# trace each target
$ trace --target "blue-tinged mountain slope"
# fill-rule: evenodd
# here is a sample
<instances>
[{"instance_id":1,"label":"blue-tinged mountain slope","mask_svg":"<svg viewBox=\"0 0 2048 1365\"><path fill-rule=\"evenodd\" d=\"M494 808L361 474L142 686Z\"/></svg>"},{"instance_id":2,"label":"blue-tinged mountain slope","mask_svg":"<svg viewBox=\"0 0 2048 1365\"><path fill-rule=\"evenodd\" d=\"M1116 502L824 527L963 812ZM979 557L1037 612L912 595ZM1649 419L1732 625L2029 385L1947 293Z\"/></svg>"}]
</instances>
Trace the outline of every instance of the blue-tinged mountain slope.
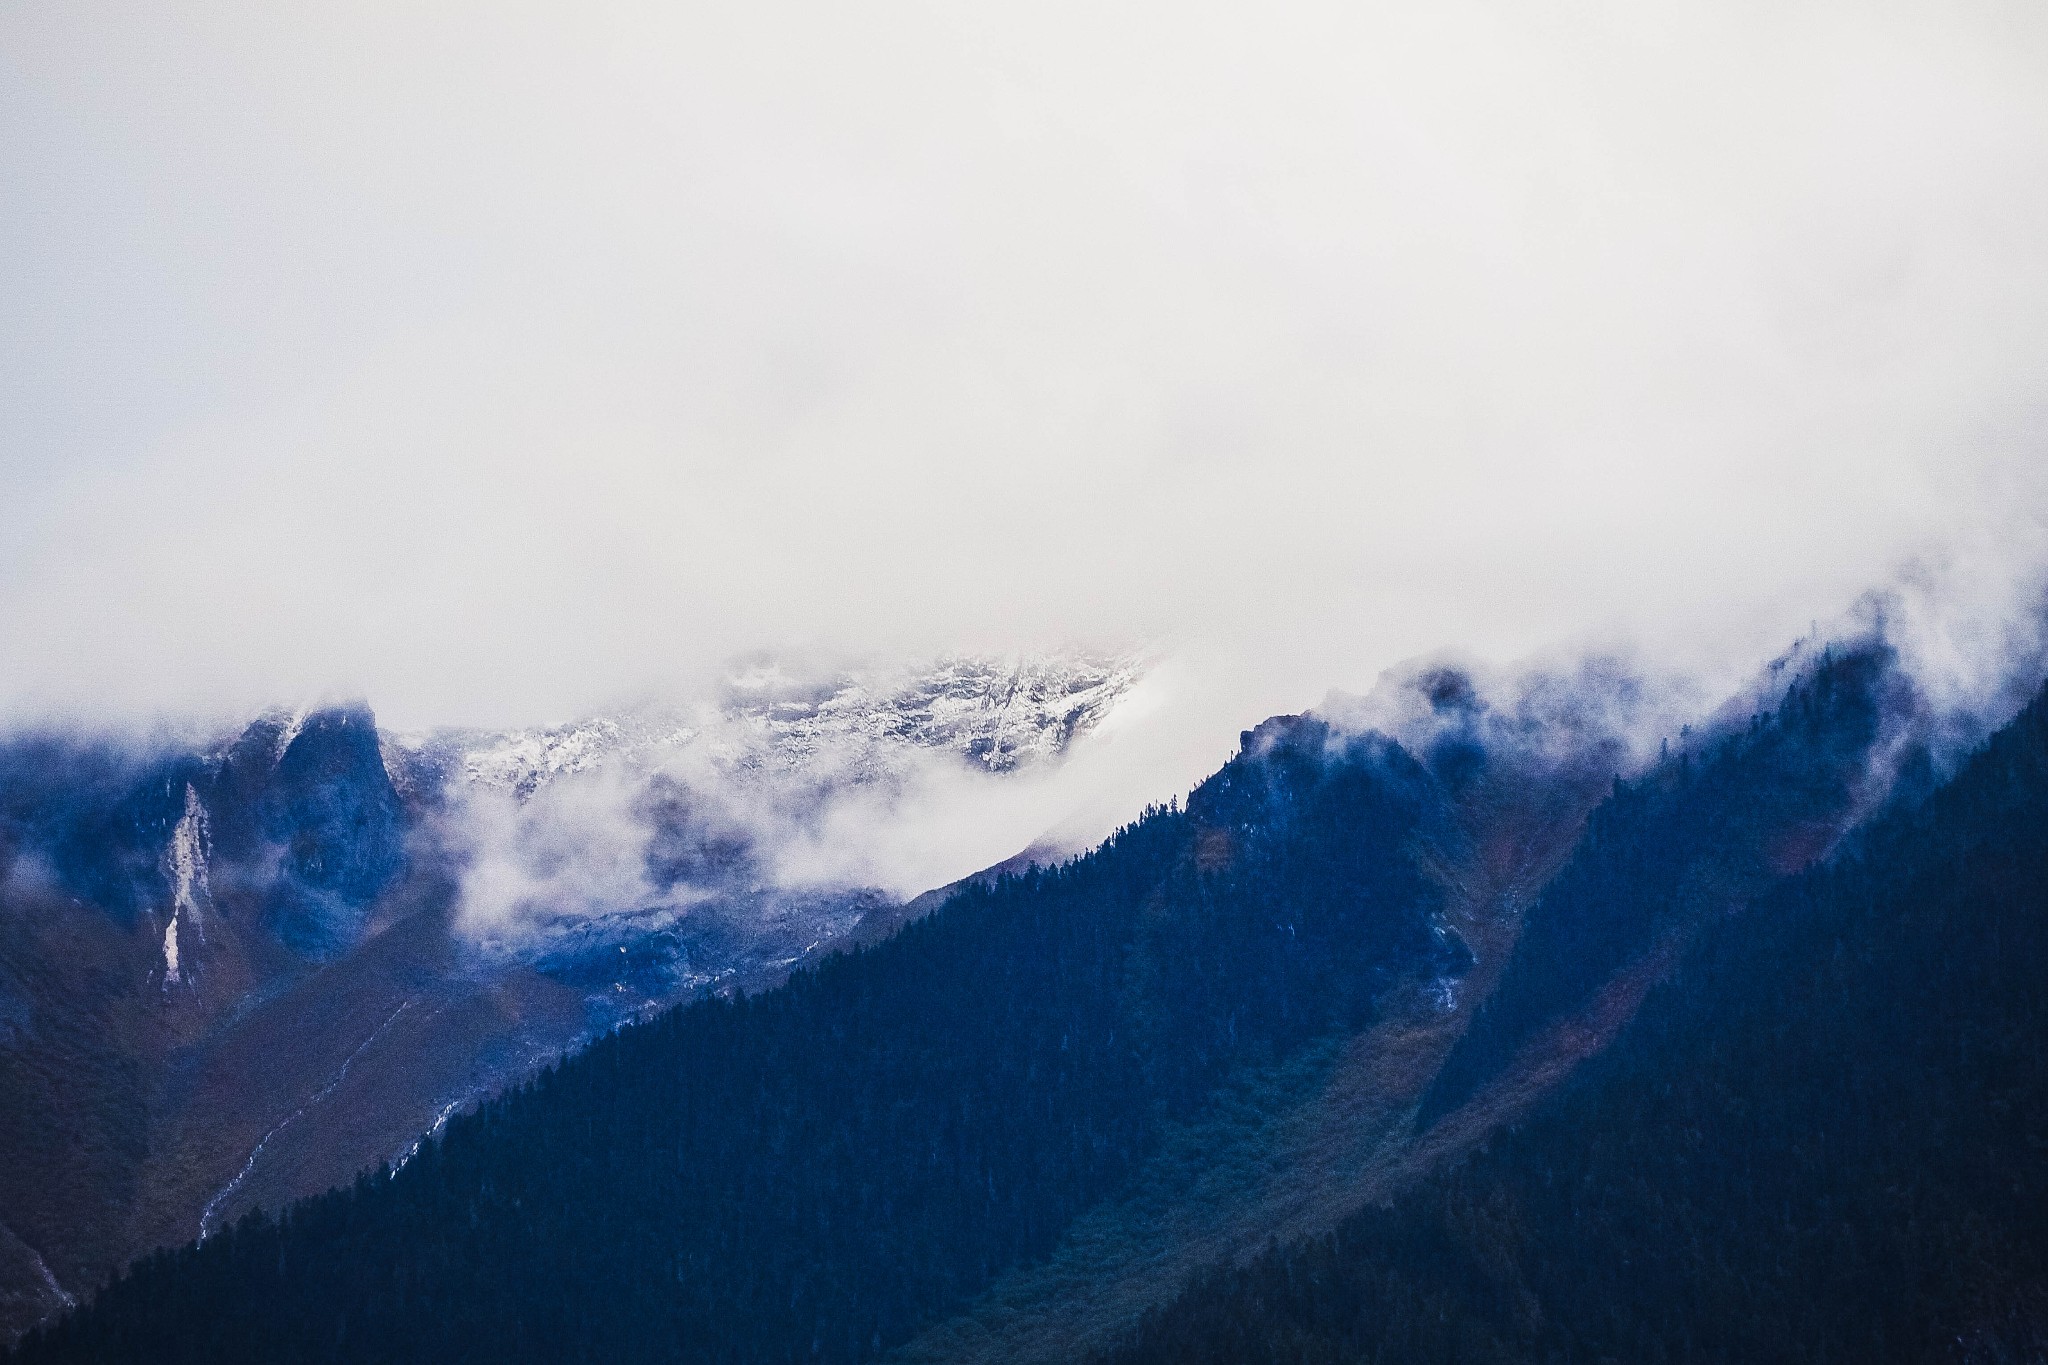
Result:
<instances>
[{"instance_id":1,"label":"blue-tinged mountain slope","mask_svg":"<svg viewBox=\"0 0 2048 1365\"><path fill-rule=\"evenodd\" d=\"M1791 684L1774 712L1758 712L1732 734L1708 735L1633 782L1617 781L1611 797L1595 810L1573 856L1527 913L1507 968L1425 1096L1418 1118L1424 1126L1461 1105L1547 1028L1586 1006L1616 974L1711 917L1728 912L1826 852L1888 773L1872 775L1873 746L1913 701L1887 646L1868 643L1828 653Z\"/></svg>"},{"instance_id":2,"label":"blue-tinged mountain slope","mask_svg":"<svg viewBox=\"0 0 2048 1365\"><path fill-rule=\"evenodd\" d=\"M264 837L282 849L281 872L266 907L272 924L284 942L308 957L329 957L354 945L366 925L367 909L402 871L405 859L404 812L382 758L376 722L365 707L329 709L310 716L282 753L259 804L258 820Z\"/></svg>"},{"instance_id":3,"label":"blue-tinged mountain slope","mask_svg":"<svg viewBox=\"0 0 2048 1365\"><path fill-rule=\"evenodd\" d=\"M1194 1276L1266 1243L1322 1234L1362 1207L1387 1203L1521 1115L1584 1059L1609 1044L1674 946L1708 914L1727 912L1785 879L1841 836L1911 753L1922 718L1914 693L1881 645L1865 644L1799 663L1800 650L1772 670L1783 699L1770 713L1743 711L1627 783L1613 781L1617 744L1558 745L1558 731L1480 697L1457 670L1436 667L1415 675L1411 701L1428 705L1414 745L1451 796L1454 820L1418 843L1418 855L1446 891L1445 928L1472 948L1472 969L1390 1001L1374 1027L1313 1052L1326 1063L1240 1077L1235 1095L1177 1131L1169 1149L1140 1172L1131 1193L1089 1214L1046 1262L1009 1275L965 1313L925 1331L901 1353L906 1365L1060 1365L1113 1345ZM1529 967L1514 947L1524 916L1562 905L1599 910L1604 931L1544 994L1520 988L1550 1011L1449 1121L1418 1123L1419 1103L1494 987ZM1585 710L1607 695L1594 677L1567 710Z\"/></svg>"},{"instance_id":4,"label":"blue-tinged mountain slope","mask_svg":"<svg viewBox=\"0 0 2048 1365\"><path fill-rule=\"evenodd\" d=\"M1117 1191L1173 1120L1194 1113L1225 1076L1368 1024L1388 989L1463 969L1464 955L1440 931L1441 892L1417 867L1416 842L1447 815L1438 780L1394 743L1337 736L1316 720L1290 718L1248 734L1245 751L1176 809L1156 810L1074 864L970 888L881 947L833 960L760 997L702 1002L608 1039L445 1131L398 1172L291 1208L280 1221L246 1219L193 1249L148 1258L77 1317L23 1347L22 1360L851 1360L871 1357L967 1299L1010 1265L1048 1252L1077 1213Z\"/></svg>"},{"instance_id":5,"label":"blue-tinged mountain slope","mask_svg":"<svg viewBox=\"0 0 2048 1365\"><path fill-rule=\"evenodd\" d=\"M647 705L542 730L391 735L360 704L263 715L231 735L20 733L0 736L0 1185L0 1345L90 1293L139 1253L209 1233L250 1209L318 1192L403 1153L447 1116L626 1021L700 994L762 989L864 932L875 941L937 901L862 883L863 860L783 885L776 850L827 825L836 802L885 812L922 778L992 783L1054 763L1117 705L1143 672L1137 660L1080 658L951 659L905 668L794 676L762 659L702 703Z\"/></svg>"},{"instance_id":6,"label":"blue-tinged mountain slope","mask_svg":"<svg viewBox=\"0 0 2048 1365\"><path fill-rule=\"evenodd\" d=\"M362 980L332 976L311 990L354 1006L326 1011L318 1029L287 1004L336 950L359 942L369 915L404 870L406 828L366 710L336 710L258 721L221 750L43 734L0 742L0 1095L0 1247L0 1339L108 1276L141 1248L193 1235L202 1205L243 1167L261 1136L326 1081L356 1042L357 1016L388 1008ZM240 1040L250 1026L267 1026L259 1054ZM399 1138L370 1144L378 1154Z\"/></svg>"},{"instance_id":7,"label":"blue-tinged mountain slope","mask_svg":"<svg viewBox=\"0 0 2048 1365\"><path fill-rule=\"evenodd\" d=\"M1548 1096L1519 1128L1385 1208L1366 1209L1325 1239L1280 1248L1203 1278L1106 1359L1120 1365L1349 1361L2024 1362L2048 1357L2048 945L2048 693L2041 695L1925 801L1905 798L1849 838L1826 863L1754 900L1743 913L1706 918L1615 1044Z\"/></svg>"}]
</instances>

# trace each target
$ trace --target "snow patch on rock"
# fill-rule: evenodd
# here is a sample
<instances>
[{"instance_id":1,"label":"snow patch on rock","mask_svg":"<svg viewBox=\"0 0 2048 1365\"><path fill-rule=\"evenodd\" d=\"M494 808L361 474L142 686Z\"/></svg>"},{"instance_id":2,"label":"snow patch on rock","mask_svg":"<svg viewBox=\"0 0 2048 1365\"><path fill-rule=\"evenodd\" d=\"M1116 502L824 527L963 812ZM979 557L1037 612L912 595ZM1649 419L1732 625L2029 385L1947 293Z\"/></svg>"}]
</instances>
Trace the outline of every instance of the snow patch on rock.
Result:
<instances>
[{"instance_id":1,"label":"snow patch on rock","mask_svg":"<svg viewBox=\"0 0 2048 1365\"><path fill-rule=\"evenodd\" d=\"M202 926L203 905L211 902L207 865L208 828L206 811L193 784L186 783L184 808L166 851L165 869L171 885L174 915L189 916L197 928Z\"/></svg>"},{"instance_id":2,"label":"snow patch on rock","mask_svg":"<svg viewBox=\"0 0 2048 1365\"><path fill-rule=\"evenodd\" d=\"M187 782L183 810L162 856L162 871L171 890L171 909L163 940L164 986L179 984L184 978L181 962L180 923L189 924L194 941L205 943L205 909L212 903L207 873L208 835L206 810L193 784Z\"/></svg>"},{"instance_id":3,"label":"snow patch on rock","mask_svg":"<svg viewBox=\"0 0 2048 1365\"><path fill-rule=\"evenodd\" d=\"M174 915L167 925L163 941L163 955L165 966L164 983L166 987L177 984L180 980L178 933L178 922Z\"/></svg>"}]
</instances>

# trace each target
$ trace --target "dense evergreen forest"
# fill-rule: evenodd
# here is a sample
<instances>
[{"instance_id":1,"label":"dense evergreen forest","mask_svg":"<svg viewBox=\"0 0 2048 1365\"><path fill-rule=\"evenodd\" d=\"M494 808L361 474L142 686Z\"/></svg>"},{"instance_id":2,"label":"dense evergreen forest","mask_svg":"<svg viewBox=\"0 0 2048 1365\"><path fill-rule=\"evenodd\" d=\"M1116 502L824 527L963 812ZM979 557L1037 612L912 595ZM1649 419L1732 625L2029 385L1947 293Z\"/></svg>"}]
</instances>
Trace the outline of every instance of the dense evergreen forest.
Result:
<instances>
[{"instance_id":1,"label":"dense evergreen forest","mask_svg":"<svg viewBox=\"0 0 2048 1365\"><path fill-rule=\"evenodd\" d=\"M1878 642L1825 653L1809 675L1791 683L1774 713L1754 715L1744 729L1706 742L1697 756L1687 747L1634 782L1617 782L1612 796L1595 811L1574 854L1526 915L1507 974L1484 1001L1424 1099L1418 1121L1425 1125L1464 1102L1542 1028L1582 1005L1617 972L1665 938L1734 908L1824 852L1853 816L1867 779L1871 751L1887 719L1909 704L1890 649Z\"/></svg>"},{"instance_id":2,"label":"dense evergreen forest","mask_svg":"<svg viewBox=\"0 0 2048 1365\"><path fill-rule=\"evenodd\" d=\"M1824 867L1783 885L1743 914L1709 920L1618 1042L1551 1095L1525 1124L1388 1208L1362 1211L1327 1240L1271 1249L1242 1268L1215 1272L1153 1318L1107 1365L1364 1361L2039 1361L2048 1357L2048 835L2048 693L2044 693L1930 799L1903 797Z\"/></svg>"},{"instance_id":3,"label":"dense evergreen forest","mask_svg":"<svg viewBox=\"0 0 2048 1365\"><path fill-rule=\"evenodd\" d=\"M1232 1067L1270 1063L1315 1038L1364 1026L1390 984L1462 969L1463 952L1436 931L1441 893L1418 872L1412 850L1447 818L1439 782L1398 745L1333 736L1319 721L1271 721L1180 809L1155 809L1085 859L966 892L880 948L834 960L761 997L704 1002L613 1037L449 1128L392 1178L376 1175L270 1218L251 1217L195 1247L148 1257L80 1314L22 1345L21 1362L433 1361L848 1360L872 1355L979 1290L1007 1266L1049 1250L1075 1213L1113 1192L1152 1148L1164 1124L1191 1111Z\"/></svg>"}]
</instances>

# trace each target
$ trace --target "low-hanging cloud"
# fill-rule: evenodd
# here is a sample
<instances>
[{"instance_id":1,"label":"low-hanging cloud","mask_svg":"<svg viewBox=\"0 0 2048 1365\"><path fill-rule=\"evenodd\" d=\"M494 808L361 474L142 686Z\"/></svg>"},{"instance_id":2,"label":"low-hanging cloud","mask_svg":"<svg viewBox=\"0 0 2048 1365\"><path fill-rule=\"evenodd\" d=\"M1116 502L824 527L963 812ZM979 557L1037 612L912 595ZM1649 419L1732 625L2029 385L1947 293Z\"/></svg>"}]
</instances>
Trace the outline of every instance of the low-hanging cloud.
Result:
<instances>
[{"instance_id":1,"label":"low-hanging cloud","mask_svg":"<svg viewBox=\"0 0 2048 1365\"><path fill-rule=\"evenodd\" d=\"M462 877L459 923L472 940L520 949L612 915L675 927L711 919L720 933L750 932L793 907L810 906L805 918L858 915L860 903L895 903L1008 859L1031 846L1043 858L1091 843L1107 810L1122 816L1150 795L1147 746L1121 743L1147 711L1152 680L1139 657L942 660L907 669L830 669L814 675L757 662L740 668L717 697L686 707L659 707L547 731L402 735L386 740L389 761L425 800L432 844L453 853Z\"/></svg>"},{"instance_id":2,"label":"low-hanging cloud","mask_svg":"<svg viewBox=\"0 0 2048 1365\"><path fill-rule=\"evenodd\" d=\"M680 910L735 890L875 889L905 898L1016 855L1068 813L1071 791L1054 791L1050 772L999 776L976 771L953 754L917 754L885 784L826 785L736 778L729 773L683 779L668 770L646 771L603 769L554 782L524 803L507 793L475 788L462 793L449 812L459 851L465 855L464 914L478 929L536 917L570 920L620 910L663 906ZM665 841L714 839L723 832L736 865L705 867L687 856L664 874ZM689 824L664 822L659 805L680 795L689 805Z\"/></svg>"},{"instance_id":3,"label":"low-hanging cloud","mask_svg":"<svg viewBox=\"0 0 2048 1365\"><path fill-rule=\"evenodd\" d=\"M1558 639L1628 638L1671 667L1719 677L1748 666L1912 561L1975 554L1987 580L2024 578L2048 501L2048 16L1998 0L1510 6L1489 3L928 7L469 4L24 6L0 16L0 290L0 703L16 714L224 710L349 689L397 725L535 723L646 688L691 695L733 653L762 645L914 652L1153 640L1177 661L1158 684L1190 756L1133 722L1120 753L1157 743L1159 772L1190 780L1245 724L1444 645L1505 659Z\"/></svg>"},{"instance_id":4,"label":"low-hanging cloud","mask_svg":"<svg viewBox=\"0 0 2048 1365\"><path fill-rule=\"evenodd\" d=\"M446 818L446 835L462 866L461 929L479 941L516 945L558 926L589 918L660 906L682 911L707 897L688 887L658 887L649 879L646 858L651 831L632 815L640 794L625 772L603 769L551 787L540 800L524 804L511 792L475 787L459 794Z\"/></svg>"}]
</instances>

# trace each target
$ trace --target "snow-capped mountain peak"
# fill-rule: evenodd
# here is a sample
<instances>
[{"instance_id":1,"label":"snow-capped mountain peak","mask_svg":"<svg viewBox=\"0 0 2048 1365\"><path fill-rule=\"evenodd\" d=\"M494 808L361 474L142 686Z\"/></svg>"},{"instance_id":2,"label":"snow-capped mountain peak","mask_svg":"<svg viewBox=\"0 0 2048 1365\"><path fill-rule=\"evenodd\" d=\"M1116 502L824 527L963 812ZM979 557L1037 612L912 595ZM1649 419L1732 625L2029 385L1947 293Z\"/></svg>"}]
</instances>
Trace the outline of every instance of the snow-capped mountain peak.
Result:
<instances>
[{"instance_id":1,"label":"snow-capped mountain peak","mask_svg":"<svg viewBox=\"0 0 2048 1365\"><path fill-rule=\"evenodd\" d=\"M917 667L850 670L812 677L761 661L731 672L716 699L687 706L644 707L552 726L502 731L461 731L397 737L401 751L434 764L447 778L468 786L508 792L523 800L560 778L612 765L657 769L674 754L701 743L714 765L725 769L832 775L858 781L885 775L917 752L949 752L984 772L1003 773L1057 759L1072 742L1099 724L1136 683L1144 670L1136 657L1079 653L1036 657L951 656Z\"/></svg>"}]
</instances>

